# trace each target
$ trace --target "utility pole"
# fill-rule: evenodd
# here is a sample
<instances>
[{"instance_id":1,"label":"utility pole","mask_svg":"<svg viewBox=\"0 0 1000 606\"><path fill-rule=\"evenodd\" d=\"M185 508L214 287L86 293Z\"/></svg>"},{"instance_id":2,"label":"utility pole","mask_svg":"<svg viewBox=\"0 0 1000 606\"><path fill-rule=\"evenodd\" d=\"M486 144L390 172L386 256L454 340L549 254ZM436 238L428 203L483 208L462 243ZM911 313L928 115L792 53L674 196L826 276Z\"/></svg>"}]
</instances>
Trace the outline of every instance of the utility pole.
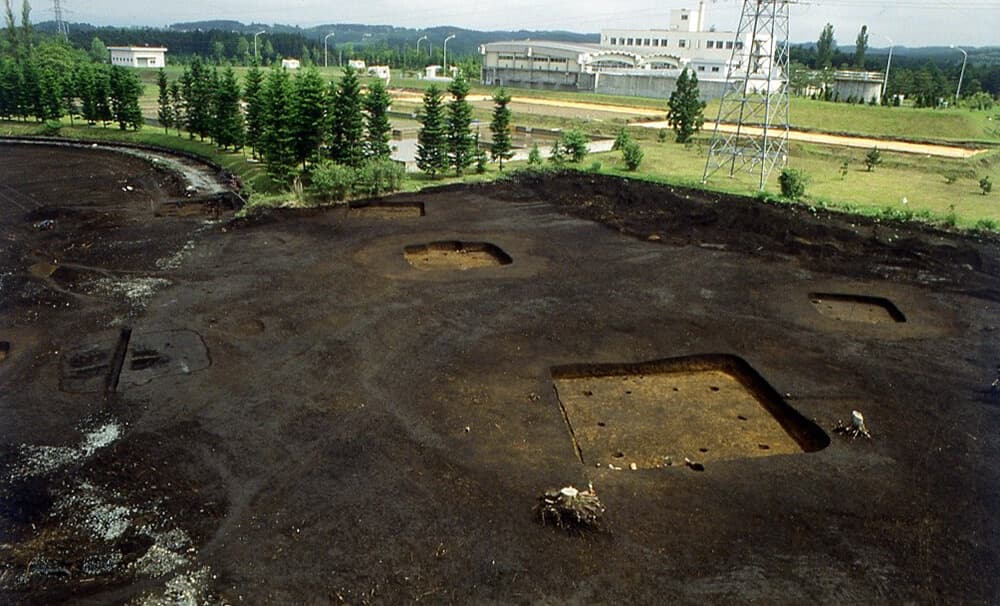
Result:
<instances>
[{"instance_id":1,"label":"utility pole","mask_svg":"<svg viewBox=\"0 0 1000 606\"><path fill-rule=\"evenodd\" d=\"M787 163L789 119L788 69L789 61L789 0L745 0L726 75L726 81L703 175L703 183L722 167L727 167L731 178L740 170L757 176L759 189L763 190L775 165ZM732 132L723 132L719 126L724 123L735 126Z\"/></svg>"}]
</instances>

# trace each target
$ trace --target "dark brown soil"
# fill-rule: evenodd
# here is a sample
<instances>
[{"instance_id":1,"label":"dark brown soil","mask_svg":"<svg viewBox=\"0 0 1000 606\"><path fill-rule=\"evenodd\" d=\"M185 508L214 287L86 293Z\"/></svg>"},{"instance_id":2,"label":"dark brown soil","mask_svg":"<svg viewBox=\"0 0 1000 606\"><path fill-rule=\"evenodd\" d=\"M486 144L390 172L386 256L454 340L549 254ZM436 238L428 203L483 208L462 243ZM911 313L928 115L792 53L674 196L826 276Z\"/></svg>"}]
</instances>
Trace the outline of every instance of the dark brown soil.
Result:
<instances>
[{"instance_id":1,"label":"dark brown soil","mask_svg":"<svg viewBox=\"0 0 1000 606\"><path fill-rule=\"evenodd\" d=\"M997 241L636 183L577 174L518 184L446 188L391 198L390 202L424 204L425 216L398 220L353 215L343 208L216 222L201 213L161 212L182 196L183 183L133 158L108 153L0 146L0 259L0 341L10 344L0 372L0 603L115 604L187 594L206 604L593 603L663 604L748 603L995 603L1000 601L1000 402L988 393L1000 356L1000 248ZM720 354L745 360L788 406L831 439L825 449L703 459L700 473L683 464L629 470L580 463L560 406L552 370ZM571 533L539 523L533 508L546 489L592 484L608 511L601 531ZM428 273L408 265L404 250L415 243L490 242L510 256L510 265ZM124 326L133 332L117 390L107 395L60 390L62 374L82 352L113 349ZM834 293L891 300L907 322L854 322L816 310L811 294ZM710 409L740 415L723 397L731 390L735 406L754 405L738 382L711 379L697 422L712 426ZM636 425L650 440L685 441L683 417L661 407L652 426ZM873 439L847 439L831 429L861 410ZM625 415L626 398L616 390L612 405ZM30 268L40 262L57 268L49 275Z\"/></svg>"}]
</instances>

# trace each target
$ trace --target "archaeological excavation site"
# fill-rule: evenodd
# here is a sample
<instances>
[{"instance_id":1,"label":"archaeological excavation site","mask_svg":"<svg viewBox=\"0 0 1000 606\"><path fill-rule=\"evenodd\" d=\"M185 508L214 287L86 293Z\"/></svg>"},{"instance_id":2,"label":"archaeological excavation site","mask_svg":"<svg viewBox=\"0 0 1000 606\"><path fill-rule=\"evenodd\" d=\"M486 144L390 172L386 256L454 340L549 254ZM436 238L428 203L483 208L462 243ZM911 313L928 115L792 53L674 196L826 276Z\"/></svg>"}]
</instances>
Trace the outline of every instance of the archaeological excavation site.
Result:
<instances>
[{"instance_id":1,"label":"archaeological excavation site","mask_svg":"<svg viewBox=\"0 0 1000 606\"><path fill-rule=\"evenodd\" d=\"M1000 396L992 386L1000 363L1000 239L578 172L514 178L487 185L454 185L325 208L248 210L220 168L156 149L0 141L0 603L9 604L990 604L1000 599Z\"/></svg>"}]
</instances>

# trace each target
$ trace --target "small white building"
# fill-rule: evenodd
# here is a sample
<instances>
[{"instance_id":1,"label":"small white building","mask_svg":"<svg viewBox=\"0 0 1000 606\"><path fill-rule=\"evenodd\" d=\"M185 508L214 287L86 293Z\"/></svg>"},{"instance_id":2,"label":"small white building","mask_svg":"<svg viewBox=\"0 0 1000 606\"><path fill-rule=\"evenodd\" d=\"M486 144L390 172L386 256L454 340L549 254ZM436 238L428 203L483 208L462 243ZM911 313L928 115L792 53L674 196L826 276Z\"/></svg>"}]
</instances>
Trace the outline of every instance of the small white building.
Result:
<instances>
[{"instance_id":1,"label":"small white building","mask_svg":"<svg viewBox=\"0 0 1000 606\"><path fill-rule=\"evenodd\" d=\"M377 66L369 66L367 69L368 76L375 77L386 81L390 81L391 73L390 66L384 65Z\"/></svg>"},{"instance_id":2,"label":"small white building","mask_svg":"<svg viewBox=\"0 0 1000 606\"><path fill-rule=\"evenodd\" d=\"M112 46L108 48L110 55L111 64L124 67L143 68L154 68L158 69L166 66L165 55L168 50L166 47L128 46Z\"/></svg>"},{"instance_id":3,"label":"small white building","mask_svg":"<svg viewBox=\"0 0 1000 606\"><path fill-rule=\"evenodd\" d=\"M289 70L296 70L300 69L301 65L300 60L296 59L282 59L281 68Z\"/></svg>"},{"instance_id":4,"label":"small white building","mask_svg":"<svg viewBox=\"0 0 1000 606\"><path fill-rule=\"evenodd\" d=\"M348 66L353 69L358 71L362 71L362 72L366 70L366 62L363 60L348 60Z\"/></svg>"}]
</instances>

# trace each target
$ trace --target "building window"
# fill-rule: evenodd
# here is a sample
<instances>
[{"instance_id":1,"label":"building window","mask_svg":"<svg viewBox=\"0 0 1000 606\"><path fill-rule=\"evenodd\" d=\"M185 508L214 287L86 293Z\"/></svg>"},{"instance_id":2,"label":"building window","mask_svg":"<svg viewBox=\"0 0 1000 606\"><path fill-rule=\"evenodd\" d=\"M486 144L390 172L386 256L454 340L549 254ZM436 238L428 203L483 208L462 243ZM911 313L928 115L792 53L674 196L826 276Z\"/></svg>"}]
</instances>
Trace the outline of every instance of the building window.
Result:
<instances>
[{"instance_id":1,"label":"building window","mask_svg":"<svg viewBox=\"0 0 1000 606\"><path fill-rule=\"evenodd\" d=\"M658 39L654 39L653 42L653 46L655 47L659 47L660 45L660 40Z\"/></svg>"},{"instance_id":2,"label":"building window","mask_svg":"<svg viewBox=\"0 0 1000 606\"><path fill-rule=\"evenodd\" d=\"M678 46L681 48L686 48L686 43L687 41L682 39L678 41Z\"/></svg>"},{"instance_id":3,"label":"building window","mask_svg":"<svg viewBox=\"0 0 1000 606\"><path fill-rule=\"evenodd\" d=\"M610 39L610 45L617 45L617 38L613 37L611 38Z\"/></svg>"},{"instance_id":4,"label":"building window","mask_svg":"<svg viewBox=\"0 0 1000 606\"><path fill-rule=\"evenodd\" d=\"M734 42L730 41L726 43L726 49L730 49L730 51L733 47L733 43Z\"/></svg>"},{"instance_id":5,"label":"building window","mask_svg":"<svg viewBox=\"0 0 1000 606\"><path fill-rule=\"evenodd\" d=\"M651 40L649 39L645 39L644 41L644 45L648 47L648 46L652 46Z\"/></svg>"},{"instance_id":6,"label":"building window","mask_svg":"<svg viewBox=\"0 0 1000 606\"><path fill-rule=\"evenodd\" d=\"M705 66L698 66L696 71L703 72L705 71Z\"/></svg>"},{"instance_id":7,"label":"building window","mask_svg":"<svg viewBox=\"0 0 1000 606\"><path fill-rule=\"evenodd\" d=\"M661 42L661 46L663 47L667 47L668 45L668 40L666 39L662 39Z\"/></svg>"},{"instance_id":8,"label":"building window","mask_svg":"<svg viewBox=\"0 0 1000 606\"><path fill-rule=\"evenodd\" d=\"M707 41L706 44L706 48L709 49L715 48L714 47L714 41Z\"/></svg>"},{"instance_id":9,"label":"building window","mask_svg":"<svg viewBox=\"0 0 1000 606\"><path fill-rule=\"evenodd\" d=\"M685 21L688 20L688 14L682 14L681 16L681 20Z\"/></svg>"},{"instance_id":10,"label":"building window","mask_svg":"<svg viewBox=\"0 0 1000 606\"><path fill-rule=\"evenodd\" d=\"M628 38L627 43L628 46L633 46L634 44L634 39L632 38Z\"/></svg>"},{"instance_id":11,"label":"building window","mask_svg":"<svg viewBox=\"0 0 1000 606\"><path fill-rule=\"evenodd\" d=\"M736 47L737 49L741 50L745 47L744 46L743 42L736 42Z\"/></svg>"}]
</instances>

